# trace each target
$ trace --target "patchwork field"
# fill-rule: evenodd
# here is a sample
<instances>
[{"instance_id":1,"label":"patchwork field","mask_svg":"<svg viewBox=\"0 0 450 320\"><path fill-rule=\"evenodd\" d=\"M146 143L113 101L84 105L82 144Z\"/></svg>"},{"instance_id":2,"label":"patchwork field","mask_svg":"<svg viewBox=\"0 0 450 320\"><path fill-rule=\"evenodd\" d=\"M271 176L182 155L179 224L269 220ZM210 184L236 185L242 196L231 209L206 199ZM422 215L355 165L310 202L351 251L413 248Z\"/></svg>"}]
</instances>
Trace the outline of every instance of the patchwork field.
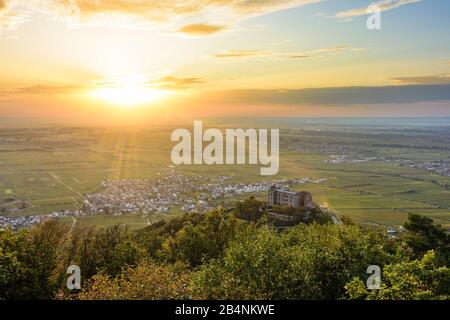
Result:
<instances>
[{"instance_id":1,"label":"patchwork field","mask_svg":"<svg viewBox=\"0 0 450 320\"><path fill-rule=\"evenodd\" d=\"M426 164L435 161L450 163L450 125L446 124L423 126L414 129L406 123L396 126L376 124L368 125L323 122L315 123L280 121L271 121L269 125L281 128L280 172L274 177L259 176L259 166L179 166L174 169L185 176L226 176L236 183L250 183L286 178L296 178L327 179L323 182L297 185L292 189L310 191L316 203L325 205L338 214L350 216L356 222L390 226L397 226L403 223L410 212L430 216L443 226L450 227L450 176L426 169ZM75 210L82 207L84 194L94 193L100 189L102 181L120 179L158 179L171 167L170 152L174 144L169 140L173 127L152 127L148 128L64 128L0 129L0 215L39 215L64 210ZM173 216L176 212L146 215L112 216L96 216L77 218L77 224L104 226L118 223L140 228L158 219ZM203 126L230 127L263 127L267 124L262 120L255 121L243 120L228 122L211 122ZM253 194L265 199L265 193L251 193L237 196L233 199L243 198ZM63 220L72 223L72 219L66 216ZM190 128L192 124L187 123L183 127ZM335 158L341 155L345 158Z\"/></svg>"}]
</instances>

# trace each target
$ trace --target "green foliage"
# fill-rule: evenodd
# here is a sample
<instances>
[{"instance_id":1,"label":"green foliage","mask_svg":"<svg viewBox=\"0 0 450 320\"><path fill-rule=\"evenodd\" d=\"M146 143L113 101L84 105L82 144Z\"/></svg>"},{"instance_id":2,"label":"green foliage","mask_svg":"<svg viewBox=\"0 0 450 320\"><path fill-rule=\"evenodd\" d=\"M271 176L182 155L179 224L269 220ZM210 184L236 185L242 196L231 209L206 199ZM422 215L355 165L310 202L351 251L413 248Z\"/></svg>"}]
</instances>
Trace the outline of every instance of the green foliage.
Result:
<instances>
[{"instance_id":1,"label":"green foliage","mask_svg":"<svg viewBox=\"0 0 450 320\"><path fill-rule=\"evenodd\" d=\"M256 221L260 219L264 213L260 211L260 209L264 204L263 202L256 199L256 198L252 196L247 199L243 201L240 201L236 202L235 209L235 214L237 218L249 221Z\"/></svg>"},{"instance_id":2,"label":"green foliage","mask_svg":"<svg viewBox=\"0 0 450 320\"><path fill-rule=\"evenodd\" d=\"M102 273L97 274L91 279L89 283L76 297L76 299L87 300L104 300L123 299L144 300L167 299L186 299L190 298L191 292L189 285L190 279L190 271L179 265L174 266L160 265L154 263L150 261L143 261L133 268L131 267L126 268L116 277L111 277Z\"/></svg>"},{"instance_id":3,"label":"green foliage","mask_svg":"<svg viewBox=\"0 0 450 320\"><path fill-rule=\"evenodd\" d=\"M169 220L162 220L147 227L137 231L134 238L141 246L145 248L149 256L155 258L159 257L159 254L162 249L164 243L168 237L174 237L186 224L190 224L194 226L198 224L204 219L203 215L191 213L187 213Z\"/></svg>"},{"instance_id":4,"label":"green foliage","mask_svg":"<svg viewBox=\"0 0 450 320\"><path fill-rule=\"evenodd\" d=\"M279 233L267 227L247 231L246 237L230 244L223 258L204 264L194 278L194 288L196 293L205 298L213 299L217 298L236 299L251 297L260 297L274 299L338 299L343 292L344 285L355 275L364 273L368 265L374 264L383 265L390 261L395 261L400 254L395 243L386 244L386 238L379 233L362 229L358 227L347 227L327 225L323 226L315 224L310 226L300 225L293 228L287 232Z\"/></svg>"},{"instance_id":5,"label":"green foliage","mask_svg":"<svg viewBox=\"0 0 450 320\"><path fill-rule=\"evenodd\" d=\"M445 258L447 266L450 261L450 235L446 234L443 228L439 225L434 225L432 219L415 214L409 214L408 218L403 227L408 231L404 238L405 242L413 249L417 257L421 256L429 250L435 250Z\"/></svg>"},{"instance_id":6,"label":"green foliage","mask_svg":"<svg viewBox=\"0 0 450 320\"><path fill-rule=\"evenodd\" d=\"M123 267L136 265L141 259L147 256L145 249L133 240L132 234L126 227L114 226L103 230L95 230L91 228L82 228L76 230L72 243L75 253L71 262L80 266L83 277L88 278L96 274L101 270L112 276L118 275Z\"/></svg>"},{"instance_id":7,"label":"green foliage","mask_svg":"<svg viewBox=\"0 0 450 320\"><path fill-rule=\"evenodd\" d=\"M99 230L84 227L73 230L55 220L47 221L31 229L17 232L10 230L0 231L0 299L50 299L64 288L67 266L73 263L81 267L82 291L65 296L70 298L85 299L296 299L450 299L450 272L446 255L448 247L448 237L439 226L435 226L429 219L412 215L405 227L408 233L401 239L390 239L383 231L364 228L354 224L335 225L327 224L300 224L283 231L276 231L264 216L255 223L249 223L237 218L235 214L218 209L205 214L188 214L172 220L159 223L135 232L119 225ZM363 281L367 278L366 270L369 265L378 265L382 270L382 290L367 291ZM237 210L251 214L261 203L251 198ZM428 248L434 251L423 251Z\"/></svg>"},{"instance_id":8,"label":"green foliage","mask_svg":"<svg viewBox=\"0 0 450 320\"><path fill-rule=\"evenodd\" d=\"M340 218L341 222L345 225L355 225L354 221L348 216L346 215L341 215Z\"/></svg>"},{"instance_id":9,"label":"green foliage","mask_svg":"<svg viewBox=\"0 0 450 320\"><path fill-rule=\"evenodd\" d=\"M9 230L0 231L0 299L48 299L53 297L54 293L58 286L59 274L63 273L63 244L68 231L67 227L59 223L55 220L50 220L28 231L21 231L16 233Z\"/></svg>"},{"instance_id":10,"label":"green foliage","mask_svg":"<svg viewBox=\"0 0 450 320\"><path fill-rule=\"evenodd\" d=\"M383 270L381 279L382 285L379 290L367 290L363 281L359 278L355 278L345 286L348 298L353 299L386 300L418 300L431 299L435 300L442 299L450 299L450 268L439 266L439 262L434 251L428 251L421 260L403 261L385 266Z\"/></svg>"},{"instance_id":11,"label":"green foliage","mask_svg":"<svg viewBox=\"0 0 450 320\"><path fill-rule=\"evenodd\" d=\"M241 225L241 223L231 215L223 212L222 210L214 210L205 215L204 219L196 226L191 223L186 223L182 229L173 237L169 237L163 245L163 250L162 254L170 261L174 262L178 260L188 263L192 266L197 266L201 264L204 259L209 259L221 256L228 243L235 238Z\"/></svg>"}]
</instances>

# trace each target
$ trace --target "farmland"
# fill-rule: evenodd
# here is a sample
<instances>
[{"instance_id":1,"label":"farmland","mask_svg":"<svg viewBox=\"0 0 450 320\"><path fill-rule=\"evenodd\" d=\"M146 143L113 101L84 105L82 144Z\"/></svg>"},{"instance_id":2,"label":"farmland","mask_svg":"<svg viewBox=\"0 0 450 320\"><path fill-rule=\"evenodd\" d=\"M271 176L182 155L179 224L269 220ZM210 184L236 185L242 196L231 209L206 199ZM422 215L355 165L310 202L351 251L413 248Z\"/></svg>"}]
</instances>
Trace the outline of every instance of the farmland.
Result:
<instances>
[{"instance_id":1,"label":"farmland","mask_svg":"<svg viewBox=\"0 0 450 320\"><path fill-rule=\"evenodd\" d=\"M358 223L389 226L398 226L404 222L408 213L412 212L432 217L438 223L450 228L450 176L434 171L430 163L439 162L439 169L450 162L450 125L444 119L440 122L426 121L416 124L406 120L399 123L376 121L367 123L335 121L330 120L310 121L287 119L272 120L258 119L207 121L204 126L223 128L234 127L280 127L280 172L274 177L263 177L259 175L259 166L233 165L220 165L216 166L194 165L173 167L170 160L170 152L174 144L170 140L170 135L175 126L127 128L76 128L72 127L22 128L0 128L0 210L2 215L41 215L63 210L76 210L82 207L85 195L99 192L104 180L158 179L165 176L171 169L186 177L227 177L230 183L249 184L267 180L308 178L325 180L320 183L307 183L291 186L295 190L307 190L311 192L316 203L325 205L338 214L348 216ZM176 208L169 212L118 216L103 215L78 218L78 223L99 226L121 223L136 227L141 227L158 219L170 217L182 211ZM230 204L234 199L246 197L253 194L264 199L266 192L251 192L226 199ZM182 124L178 127L192 128L192 123ZM70 224L71 218L62 218Z\"/></svg>"}]
</instances>

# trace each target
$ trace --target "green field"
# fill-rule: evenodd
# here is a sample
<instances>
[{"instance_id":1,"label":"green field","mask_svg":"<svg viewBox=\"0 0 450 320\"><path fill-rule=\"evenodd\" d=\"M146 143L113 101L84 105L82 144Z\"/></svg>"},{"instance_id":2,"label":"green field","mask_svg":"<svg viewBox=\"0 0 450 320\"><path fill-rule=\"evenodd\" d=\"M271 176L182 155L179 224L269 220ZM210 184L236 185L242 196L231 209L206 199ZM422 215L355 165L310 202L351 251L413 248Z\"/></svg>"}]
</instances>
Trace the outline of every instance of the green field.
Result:
<instances>
[{"instance_id":1,"label":"green field","mask_svg":"<svg viewBox=\"0 0 450 320\"><path fill-rule=\"evenodd\" d=\"M104 228L115 225L126 225L132 229L137 229L145 227L149 225L158 221L164 220L168 220L176 216L176 214L159 214L157 213L150 216L134 215L124 215L118 216L106 215L86 216L74 218L68 217L60 218L63 222L71 226L81 227L85 227Z\"/></svg>"},{"instance_id":2,"label":"green field","mask_svg":"<svg viewBox=\"0 0 450 320\"><path fill-rule=\"evenodd\" d=\"M357 222L393 226L398 226L404 222L408 213L417 213L431 217L444 226L450 227L450 188L450 177L435 174L423 169L399 166L395 159L409 159L413 161L450 160L450 127L429 127L413 130L407 126L399 127L368 127L326 124L322 125L302 124L281 123L280 171L276 177L263 177L259 175L259 166L182 166L175 169L186 175L218 176L231 176L233 182L252 182L284 178L297 178L328 179L320 184L308 184L295 186L296 190L307 190L312 193L315 202L326 205L337 213L349 216ZM29 129L0 129L0 191L0 209L18 205L16 215L43 214L60 210L81 208L83 193L92 193L99 190L101 181L108 179L157 178L171 166L170 151L174 144L169 140L173 127L153 127L149 128L51 128ZM150 217L134 216L103 216L80 218L79 224L104 226L119 223L137 227L146 226L148 217L151 221L165 217L158 214ZM356 163L327 164L332 154L343 154L349 157L374 156L393 160L379 160ZM229 123L213 123L219 127L234 126L247 127L256 126L254 122L233 122ZM264 127L265 122L259 122L257 126ZM184 125L189 129L192 123ZM266 194L258 194L262 199ZM249 196L240 194L239 198Z\"/></svg>"}]
</instances>

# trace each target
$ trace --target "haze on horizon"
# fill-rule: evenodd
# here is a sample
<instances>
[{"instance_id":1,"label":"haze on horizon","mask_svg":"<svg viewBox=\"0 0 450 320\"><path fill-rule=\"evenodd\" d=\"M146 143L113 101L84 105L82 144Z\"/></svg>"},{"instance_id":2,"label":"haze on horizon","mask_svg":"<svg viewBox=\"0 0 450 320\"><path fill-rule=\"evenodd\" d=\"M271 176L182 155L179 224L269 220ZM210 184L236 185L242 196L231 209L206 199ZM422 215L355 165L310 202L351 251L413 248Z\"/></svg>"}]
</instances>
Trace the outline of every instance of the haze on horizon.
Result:
<instances>
[{"instance_id":1,"label":"haze on horizon","mask_svg":"<svg viewBox=\"0 0 450 320\"><path fill-rule=\"evenodd\" d=\"M382 10L382 30L371 31L366 28L366 8L374 1L358 0L285 0L279 1L219 0L173 1L101 0L93 2L86 0L0 0L0 118L56 119L77 120L81 122L132 122L150 118L170 120L187 117L253 116L352 117L375 117L450 116L450 44L448 40L450 3L445 0L381 0L376 2Z\"/></svg>"}]
</instances>

